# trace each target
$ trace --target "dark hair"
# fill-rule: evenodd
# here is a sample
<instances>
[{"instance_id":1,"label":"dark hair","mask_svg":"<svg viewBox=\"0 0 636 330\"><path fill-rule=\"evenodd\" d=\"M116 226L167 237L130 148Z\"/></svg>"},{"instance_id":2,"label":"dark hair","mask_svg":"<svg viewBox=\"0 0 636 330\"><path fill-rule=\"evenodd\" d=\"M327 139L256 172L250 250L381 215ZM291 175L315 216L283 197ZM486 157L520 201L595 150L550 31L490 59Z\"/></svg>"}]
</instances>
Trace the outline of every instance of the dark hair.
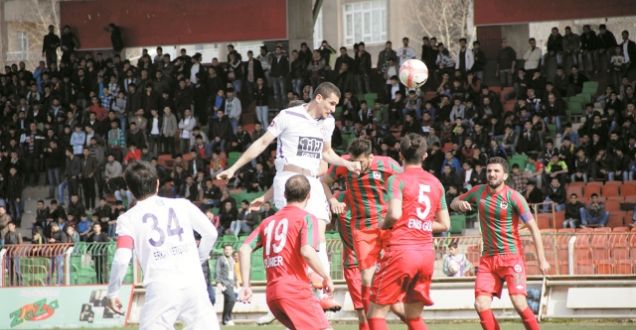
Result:
<instances>
[{"instance_id":1,"label":"dark hair","mask_svg":"<svg viewBox=\"0 0 636 330\"><path fill-rule=\"evenodd\" d=\"M451 242L448 246L448 248L458 248L458 243L456 242Z\"/></svg>"},{"instance_id":2,"label":"dark hair","mask_svg":"<svg viewBox=\"0 0 636 330\"><path fill-rule=\"evenodd\" d=\"M349 154L354 158L357 158L362 155L367 156L371 154L372 152L372 145L370 141L366 139L362 138L357 138L352 141L348 149Z\"/></svg>"},{"instance_id":3,"label":"dark hair","mask_svg":"<svg viewBox=\"0 0 636 330\"><path fill-rule=\"evenodd\" d=\"M334 84L329 82L324 82L320 84L319 84L315 90L314 93L314 97L318 95L320 95L324 98L328 98L329 97L333 94L339 98L341 97L341 93L339 88Z\"/></svg>"},{"instance_id":4,"label":"dark hair","mask_svg":"<svg viewBox=\"0 0 636 330\"><path fill-rule=\"evenodd\" d=\"M504 173L508 173L509 171L508 167L508 163L504 158L500 157L492 157L488 159L487 165L496 164L497 164L501 165L504 171Z\"/></svg>"},{"instance_id":5,"label":"dark hair","mask_svg":"<svg viewBox=\"0 0 636 330\"><path fill-rule=\"evenodd\" d=\"M422 136L418 134L414 133L410 133L402 138L400 142L400 152L402 156L407 164L420 164L423 160L423 158L427 151L427 146L426 139Z\"/></svg>"},{"instance_id":6,"label":"dark hair","mask_svg":"<svg viewBox=\"0 0 636 330\"><path fill-rule=\"evenodd\" d=\"M285 196L287 203L298 202L302 202L306 200L311 188L310 184L307 178L303 175L298 174L291 177L286 181L285 186Z\"/></svg>"},{"instance_id":7,"label":"dark hair","mask_svg":"<svg viewBox=\"0 0 636 330\"><path fill-rule=\"evenodd\" d=\"M158 177L156 170L150 163L143 161L136 161L129 165L124 174L125 181L129 189L137 200L139 200L156 193Z\"/></svg>"}]
</instances>

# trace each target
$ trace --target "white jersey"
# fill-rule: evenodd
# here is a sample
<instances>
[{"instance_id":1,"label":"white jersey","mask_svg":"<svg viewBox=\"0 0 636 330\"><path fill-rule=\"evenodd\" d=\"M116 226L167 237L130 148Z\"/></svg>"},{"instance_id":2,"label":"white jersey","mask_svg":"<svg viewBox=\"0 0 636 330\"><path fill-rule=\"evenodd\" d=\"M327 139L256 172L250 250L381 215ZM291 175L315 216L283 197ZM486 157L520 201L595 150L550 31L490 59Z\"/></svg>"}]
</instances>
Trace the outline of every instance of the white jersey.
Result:
<instances>
[{"instance_id":1,"label":"white jersey","mask_svg":"<svg viewBox=\"0 0 636 330\"><path fill-rule=\"evenodd\" d=\"M205 281L202 271L201 261L207 260L211 248L214 242L207 241L198 248L193 234L193 230L198 232L202 237L216 237L216 231L207 216L189 201L185 199L174 199L152 196L139 202L132 208L118 218L116 227L118 236L128 236L133 239L135 254L142 267L144 277L143 282L145 286L157 283L164 283L174 289L192 286L205 286Z\"/></svg>"},{"instance_id":2,"label":"white jersey","mask_svg":"<svg viewBox=\"0 0 636 330\"><path fill-rule=\"evenodd\" d=\"M310 171L315 175L319 173L320 162L322 158L322 153L325 142L331 144L331 139L335 125L335 120L332 115L323 120L317 120L309 115L307 111L307 104L303 104L298 106L282 110L273 120L268 129L269 132L278 138L277 145L276 167L278 171L282 171L282 166L286 164L290 164L304 168Z\"/></svg>"}]
</instances>

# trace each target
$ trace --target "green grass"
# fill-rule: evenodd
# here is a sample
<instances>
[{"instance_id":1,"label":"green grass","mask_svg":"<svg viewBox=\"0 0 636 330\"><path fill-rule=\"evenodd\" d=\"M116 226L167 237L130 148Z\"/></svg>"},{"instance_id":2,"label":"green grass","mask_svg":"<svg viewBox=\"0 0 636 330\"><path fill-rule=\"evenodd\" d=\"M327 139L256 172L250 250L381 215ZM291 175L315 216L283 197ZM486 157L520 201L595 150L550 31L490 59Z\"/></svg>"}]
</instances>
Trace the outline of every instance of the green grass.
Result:
<instances>
[{"instance_id":1,"label":"green grass","mask_svg":"<svg viewBox=\"0 0 636 330\"><path fill-rule=\"evenodd\" d=\"M634 323L624 322L608 322L586 321L571 321L569 322L545 322L541 323L541 330L591 330L595 329L612 330L634 329L636 326ZM430 330L480 330L479 324L475 322L469 323L455 323L447 322L441 323L432 321L427 324ZM249 330L284 330L283 326L277 323L266 326L260 326L252 325L248 326L242 325L238 325L231 327L220 327L224 329ZM501 330L523 330L524 328L520 321L516 322L501 322ZM351 324L336 324L332 326L336 330L358 330L357 325ZM390 330L406 329L403 324L394 323L389 326ZM132 330L137 329L136 327L127 327L126 330ZM114 328L105 328L102 330L111 330ZM176 328L181 330L181 327Z\"/></svg>"}]
</instances>

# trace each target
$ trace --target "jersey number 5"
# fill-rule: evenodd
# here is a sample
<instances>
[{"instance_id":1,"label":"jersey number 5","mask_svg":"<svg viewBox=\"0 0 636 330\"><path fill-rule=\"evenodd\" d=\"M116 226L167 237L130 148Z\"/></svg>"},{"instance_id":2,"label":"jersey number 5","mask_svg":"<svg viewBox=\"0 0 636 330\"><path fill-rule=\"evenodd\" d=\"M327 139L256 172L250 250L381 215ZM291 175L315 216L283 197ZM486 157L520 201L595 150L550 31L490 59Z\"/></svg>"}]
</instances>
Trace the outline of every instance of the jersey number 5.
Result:
<instances>
[{"instance_id":1,"label":"jersey number 5","mask_svg":"<svg viewBox=\"0 0 636 330\"><path fill-rule=\"evenodd\" d=\"M273 253L276 254L280 253L283 249L286 243L288 227L288 220L285 218L278 222L274 221L270 222L265 229L266 242L265 249L265 255L269 256L273 248ZM272 240L275 242L272 245Z\"/></svg>"},{"instance_id":2,"label":"jersey number 5","mask_svg":"<svg viewBox=\"0 0 636 330\"><path fill-rule=\"evenodd\" d=\"M166 237L166 233L159 226L158 218L154 214L146 213L143 217L143 223L147 223L148 219L152 219L152 230L158 234L158 240L156 240L152 237L147 241L154 247L159 247L163 245ZM173 208L169 208L168 213L167 236L173 236L178 235L180 242L182 239L182 235L184 231L182 227L180 226L179 221Z\"/></svg>"},{"instance_id":3,"label":"jersey number 5","mask_svg":"<svg viewBox=\"0 0 636 330\"><path fill-rule=\"evenodd\" d=\"M430 212L431 206L431 201L428 194L432 191L430 185L419 184L419 188L418 199L418 203L424 207L424 208L418 206L416 210L417 216L420 220L425 220L428 216Z\"/></svg>"}]
</instances>

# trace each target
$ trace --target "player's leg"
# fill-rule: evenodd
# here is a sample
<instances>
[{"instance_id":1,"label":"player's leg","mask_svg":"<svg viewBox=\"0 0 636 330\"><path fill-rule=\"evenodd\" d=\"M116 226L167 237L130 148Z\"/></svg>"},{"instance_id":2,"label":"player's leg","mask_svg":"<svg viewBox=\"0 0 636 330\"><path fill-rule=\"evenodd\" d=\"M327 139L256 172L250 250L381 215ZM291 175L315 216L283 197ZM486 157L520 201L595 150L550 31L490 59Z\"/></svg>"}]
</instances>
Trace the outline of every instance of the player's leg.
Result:
<instances>
[{"instance_id":1,"label":"player's leg","mask_svg":"<svg viewBox=\"0 0 636 330\"><path fill-rule=\"evenodd\" d=\"M179 318L185 325L184 330L219 330L219 324L216 313L208 297L206 292L199 289L193 290L183 290L187 293L182 297L183 307Z\"/></svg>"},{"instance_id":2,"label":"player's leg","mask_svg":"<svg viewBox=\"0 0 636 330\"><path fill-rule=\"evenodd\" d=\"M362 300L361 287L361 279L360 272L358 267L348 266L343 265L343 271L345 280L347 285L354 309L356 312L358 318L359 330L365 330L369 328L366 316L366 311L363 304ZM347 259L343 257L343 261Z\"/></svg>"},{"instance_id":3,"label":"player's leg","mask_svg":"<svg viewBox=\"0 0 636 330\"><path fill-rule=\"evenodd\" d=\"M421 251L413 250L405 251L405 256L401 259L411 261L411 266L416 268L417 272L410 276L411 280L406 287L407 287L404 307L405 311L405 322L410 330L426 330L427 328L422 317L422 311L425 306L429 306L433 304L430 294L430 290L434 268L435 256L435 250L429 250Z\"/></svg>"},{"instance_id":4,"label":"player's leg","mask_svg":"<svg viewBox=\"0 0 636 330\"><path fill-rule=\"evenodd\" d=\"M307 291L307 296L300 299L278 299L278 303L280 308L291 322L291 326L285 325L290 329L331 329L331 328L317 298L311 295L311 292Z\"/></svg>"},{"instance_id":5,"label":"player's leg","mask_svg":"<svg viewBox=\"0 0 636 330\"><path fill-rule=\"evenodd\" d=\"M368 312L370 300L370 289L375 271L381 248L380 233L380 229L372 229L354 230L353 235L354 243L354 247L361 271L362 281L362 297L365 310Z\"/></svg>"},{"instance_id":6,"label":"player's leg","mask_svg":"<svg viewBox=\"0 0 636 330\"><path fill-rule=\"evenodd\" d=\"M379 270L374 277L371 289L371 301L367 315L369 325L371 330L378 329L382 330L388 329L385 318L392 305L402 300L405 294L403 284L404 278L409 276L409 265L402 264L402 255L403 251L386 249L379 263Z\"/></svg>"},{"instance_id":7,"label":"player's leg","mask_svg":"<svg viewBox=\"0 0 636 330\"><path fill-rule=\"evenodd\" d=\"M146 289L145 299L140 314L140 330L172 330L179 314L179 309L177 306L181 300L173 298L180 296L177 291L162 289L158 290L149 285Z\"/></svg>"},{"instance_id":8,"label":"player's leg","mask_svg":"<svg viewBox=\"0 0 636 330\"><path fill-rule=\"evenodd\" d=\"M515 309L521 317L525 327L528 330L536 330L540 329L536 318L533 311L528 305L526 295L517 294L515 295L509 295Z\"/></svg>"},{"instance_id":9,"label":"player's leg","mask_svg":"<svg viewBox=\"0 0 636 330\"><path fill-rule=\"evenodd\" d=\"M539 329L538 322L533 312L527 303L526 278L525 265L521 256L516 255L501 256L501 268L499 269L506 282L512 303L522 320L526 329L532 330Z\"/></svg>"},{"instance_id":10,"label":"player's leg","mask_svg":"<svg viewBox=\"0 0 636 330\"><path fill-rule=\"evenodd\" d=\"M479 316L482 329L487 330L500 330L499 325L495 318L494 314L491 308L492 296L483 294L475 297L475 308Z\"/></svg>"},{"instance_id":11,"label":"player's leg","mask_svg":"<svg viewBox=\"0 0 636 330\"><path fill-rule=\"evenodd\" d=\"M324 191L322 184L319 179L312 177L308 177L311 187L309 200L305 210L319 219L319 245L318 256L320 261L323 265L327 273L331 272L327 249L326 234L325 236L326 227L330 222L330 210ZM324 310L330 310L337 311L341 309L340 305L336 303L330 295L324 295L321 289L316 293L319 298L323 299L322 303Z\"/></svg>"},{"instance_id":12,"label":"player's leg","mask_svg":"<svg viewBox=\"0 0 636 330\"><path fill-rule=\"evenodd\" d=\"M280 299L275 299L269 300L268 298L267 302L270 312L275 318L277 320L282 324L288 329L293 329L293 324L291 320L287 315L283 308L283 306Z\"/></svg>"},{"instance_id":13,"label":"player's leg","mask_svg":"<svg viewBox=\"0 0 636 330\"><path fill-rule=\"evenodd\" d=\"M499 297L502 289L502 279L495 273L496 269L495 264L497 256L485 257L481 256L475 283L475 308L479 316L481 325L484 330L498 330L500 329L491 308L491 304L493 295Z\"/></svg>"},{"instance_id":14,"label":"player's leg","mask_svg":"<svg viewBox=\"0 0 636 330\"><path fill-rule=\"evenodd\" d=\"M405 323L407 324L409 330L426 330L428 329L421 316L424 306L424 302L411 302L404 304L404 306L406 321Z\"/></svg>"},{"instance_id":15,"label":"player's leg","mask_svg":"<svg viewBox=\"0 0 636 330\"><path fill-rule=\"evenodd\" d=\"M376 304L372 302L371 303L367 314L369 327L371 330L389 330L386 322L386 316L390 310L391 305L386 305Z\"/></svg>"}]
</instances>

